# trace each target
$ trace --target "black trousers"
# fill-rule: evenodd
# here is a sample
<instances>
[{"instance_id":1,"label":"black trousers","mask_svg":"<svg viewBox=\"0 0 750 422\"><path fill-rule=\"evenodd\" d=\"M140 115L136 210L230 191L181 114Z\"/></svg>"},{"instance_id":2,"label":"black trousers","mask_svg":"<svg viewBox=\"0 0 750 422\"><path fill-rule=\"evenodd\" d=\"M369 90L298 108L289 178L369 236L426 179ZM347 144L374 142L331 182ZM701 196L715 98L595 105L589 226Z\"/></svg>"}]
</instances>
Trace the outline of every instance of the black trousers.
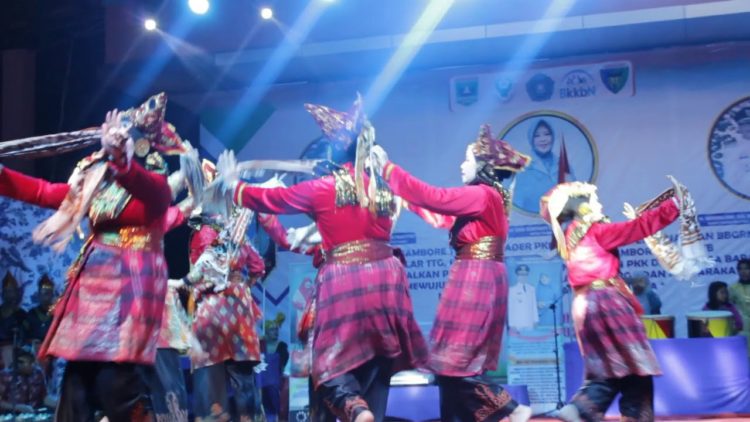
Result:
<instances>
[{"instance_id":1,"label":"black trousers","mask_svg":"<svg viewBox=\"0 0 750 422\"><path fill-rule=\"evenodd\" d=\"M193 374L194 405L196 418L208 419L213 418L220 419L230 415L227 381L234 391L234 397L237 408L237 415L230 420L246 420L242 418L253 420L261 420L262 408L259 389L256 384L254 368L257 362L247 361L237 362L232 360L196 369Z\"/></svg>"},{"instance_id":2,"label":"black trousers","mask_svg":"<svg viewBox=\"0 0 750 422\"><path fill-rule=\"evenodd\" d=\"M604 415L618 393L622 393L619 403L621 421L631 421L646 422L654 420L653 407L653 377L632 375L626 377L601 380L586 380L584 384L573 397L571 402L575 405L583 419L589 422L597 422L603 419Z\"/></svg>"},{"instance_id":3,"label":"black trousers","mask_svg":"<svg viewBox=\"0 0 750 422\"><path fill-rule=\"evenodd\" d=\"M65 369L62 382L61 394L56 411L55 420L59 422L94 422L96 413L100 411L112 422L145 421L147 416L148 393L141 371L151 369L150 365L122 364L108 362L68 361Z\"/></svg>"},{"instance_id":4,"label":"black trousers","mask_svg":"<svg viewBox=\"0 0 750 422\"><path fill-rule=\"evenodd\" d=\"M385 420L385 415L392 371L393 363L392 359L381 357L377 357L350 372L320 384L316 392L320 396L319 398L328 408L331 419L322 419L333 421L337 418L342 422L352 422L362 411L369 410L375 415L375 420L379 422Z\"/></svg>"},{"instance_id":5,"label":"black trousers","mask_svg":"<svg viewBox=\"0 0 750 422\"><path fill-rule=\"evenodd\" d=\"M169 348L159 348L157 352L154 367L150 370L143 371L144 379L149 391L151 402L151 408L154 414L154 422L188 422L188 399L184 376L181 365L179 351Z\"/></svg>"},{"instance_id":6,"label":"black trousers","mask_svg":"<svg viewBox=\"0 0 750 422\"><path fill-rule=\"evenodd\" d=\"M330 410L326 404L320 392L315 390L312 377L308 377L308 384L309 406L308 405L309 419L312 422L324 422L335 421L336 417Z\"/></svg>"},{"instance_id":7,"label":"black trousers","mask_svg":"<svg viewBox=\"0 0 750 422\"><path fill-rule=\"evenodd\" d=\"M484 376L462 377L437 376L437 382L439 387L441 422L449 422L480 421L495 422L499 421L511 414L518 405L501 385L494 383L488 378Z\"/></svg>"}]
</instances>

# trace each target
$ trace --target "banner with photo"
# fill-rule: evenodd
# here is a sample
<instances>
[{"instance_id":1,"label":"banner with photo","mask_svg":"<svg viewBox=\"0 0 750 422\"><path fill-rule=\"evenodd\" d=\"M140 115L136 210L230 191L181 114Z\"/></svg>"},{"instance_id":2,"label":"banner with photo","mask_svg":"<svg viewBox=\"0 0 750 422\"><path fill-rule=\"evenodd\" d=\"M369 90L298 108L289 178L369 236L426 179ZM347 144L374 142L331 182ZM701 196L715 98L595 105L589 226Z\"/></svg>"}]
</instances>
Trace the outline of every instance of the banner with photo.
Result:
<instances>
[{"instance_id":1,"label":"banner with photo","mask_svg":"<svg viewBox=\"0 0 750 422\"><path fill-rule=\"evenodd\" d=\"M450 93L451 109L455 111L469 111L478 104L491 98L496 103L509 106L525 102L542 103L553 99L564 100L576 100L586 98L629 97L634 95L635 87L632 63L628 61L617 61L573 66L555 67L542 69L456 76L450 80L451 89Z\"/></svg>"}]
</instances>

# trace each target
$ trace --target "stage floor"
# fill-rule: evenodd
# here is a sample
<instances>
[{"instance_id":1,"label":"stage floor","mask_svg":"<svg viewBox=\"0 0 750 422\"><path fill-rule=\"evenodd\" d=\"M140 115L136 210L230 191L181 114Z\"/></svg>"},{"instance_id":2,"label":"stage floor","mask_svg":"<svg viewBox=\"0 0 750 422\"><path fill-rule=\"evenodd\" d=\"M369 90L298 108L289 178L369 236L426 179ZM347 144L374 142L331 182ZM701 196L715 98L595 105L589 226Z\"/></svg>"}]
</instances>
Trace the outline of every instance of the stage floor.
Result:
<instances>
[{"instance_id":1,"label":"stage floor","mask_svg":"<svg viewBox=\"0 0 750 422\"><path fill-rule=\"evenodd\" d=\"M696 421L707 422L731 422L746 421L750 422L750 414L745 415L729 415L717 417L718 416L690 416L668 417L658 417L654 419L657 421L684 422L692 422ZM542 418L532 418L531 421L539 422L546 421L558 421L558 419L544 417ZM606 417L604 421L620 421L619 417Z\"/></svg>"}]
</instances>

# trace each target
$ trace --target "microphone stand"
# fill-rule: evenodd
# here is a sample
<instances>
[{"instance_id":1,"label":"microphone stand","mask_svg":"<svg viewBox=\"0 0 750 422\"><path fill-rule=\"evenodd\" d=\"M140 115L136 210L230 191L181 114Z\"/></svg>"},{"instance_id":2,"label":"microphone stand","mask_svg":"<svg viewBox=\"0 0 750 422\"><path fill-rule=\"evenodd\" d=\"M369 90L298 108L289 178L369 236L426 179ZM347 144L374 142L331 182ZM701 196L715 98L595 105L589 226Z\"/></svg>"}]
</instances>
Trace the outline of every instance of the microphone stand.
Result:
<instances>
[{"instance_id":1,"label":"microphone stand","mask_svg":"<svg viewBox=\"0 0 750 422\"><path fill-rule=\"evenodd\" d=\"M556 309L559 303L569 292L569 287L564 286L560 295L552 301L548 308L552 310L553 316L554 341L555 345L554 350L556 367L557 399L556 410L562 409L565 405L562 399L561 378L560 362L558 336L559 334Z\"/></svg>"}]
</instances>

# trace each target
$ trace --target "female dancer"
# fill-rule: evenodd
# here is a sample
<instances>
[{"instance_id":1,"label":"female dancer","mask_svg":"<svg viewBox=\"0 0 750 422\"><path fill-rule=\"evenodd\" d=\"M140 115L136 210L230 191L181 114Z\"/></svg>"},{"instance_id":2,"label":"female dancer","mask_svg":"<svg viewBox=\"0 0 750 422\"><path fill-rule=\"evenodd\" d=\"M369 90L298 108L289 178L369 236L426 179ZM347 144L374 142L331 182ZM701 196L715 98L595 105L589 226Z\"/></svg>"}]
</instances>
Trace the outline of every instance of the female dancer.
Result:
<instances>
[{"instance_id":1,"label":"female dancer","mask_svg":"<svg viewBox=\"0 0 750 422\"><path fill-rule=\"evenodd\" d=\"M39 352L40 358L54 356L67 360L56 418L60 421L94 421L94 412L100 408L111 422L138 421L146 417L144 398L148 394L139 370L150 370L154 362L167 285L167 270L162 247L166 213L171 201L164 160L154 150L169 153L181 149L181 141L164 119L165 95L160 93L135 110L109 113L102 127L102 149L80 162L69 183L51 183L15 172L7 168L0 170L0 195L6 196L58 211L35 231L34 238L61 251L85 213L93 227L81 254L70 270L66 287L54 310L53 321Z\"/></svg>"},{"instance_id":2,"label":"female dancer","mask_svg":"<svg viewBox=\"0 0 750 422\"><path fill-rule=\"evenodd\" d=\"M456 251L456 260L452 265L445 289L441 296L436 318L431 332L429 368L437 375L440 390L441 416L442 421L498 421L508 416L512 422L529 420L531 408L516 403L504 389L483 376L486 371L495 369L498 362L507 308L507 276L503 258L504 246L508 230L508 211L510 196L500 182L527 167L530 159L514 150L505 141L493 139L489 125L483 125L477 139L467 147L465 161L461 164L462 180L467 186L452 188L437 188L422 182L391 162L383 166L385 178L396 194L411 204L443 216L443 223L436 226L450 227L451 244ZM382 155L378 161L387 161Z\"/></svg>"},{"instance_id":3,"label":"female dancer","mask_svg":"<svg viewBox=\"0 0 750 422\"><path fill-rule=\"evenodd\" d=\"M385 185L363 175L363 157L374 140L374 131L364 117L360 99L350 113L339 112L323 106L306 105L327 137L338 145L348 162L331 176L304 182L288 188L263 189L239 182L233 155L225 153L219 163L220 173L231 190L237 204L265 213L308 213L318 225L327 259L318 273L314 329L312 377L326 403L339 419L346 422L383 421L390 379L393 372L420 366L426 357L426 345L414 317L404 268L388 244L392 223L393 197ZM365 195L363 187L367 183L372 183L371 195Z\"/></svg>"},{"instance_id":4,"label":"female dancer","mask_svg":"<svg viewBox=\"0 0 750 422\"><path fill-rule=\"evenodd\" d=\"M574 323L585 366L585 383L561 411L560 418L569 422L601 420L617 394L621 392L620 411L624 421L653 421L653 375L660 375L660 369L639 316L642 311L641 306L619 275L620 262L617 253L617 248L648 237L675 221L680 214L676 198L666 198L657 205L628 222L610 223L603 214L594 185L581 182L572 182L556 185L540 201L541 215L552 227L560 254L567 266L569 281L575 292L572 308ZM570 223L564 233L560 225ZM626 214L632 214L632 207L626 207Z\"/></svg>"}]
</instances>

